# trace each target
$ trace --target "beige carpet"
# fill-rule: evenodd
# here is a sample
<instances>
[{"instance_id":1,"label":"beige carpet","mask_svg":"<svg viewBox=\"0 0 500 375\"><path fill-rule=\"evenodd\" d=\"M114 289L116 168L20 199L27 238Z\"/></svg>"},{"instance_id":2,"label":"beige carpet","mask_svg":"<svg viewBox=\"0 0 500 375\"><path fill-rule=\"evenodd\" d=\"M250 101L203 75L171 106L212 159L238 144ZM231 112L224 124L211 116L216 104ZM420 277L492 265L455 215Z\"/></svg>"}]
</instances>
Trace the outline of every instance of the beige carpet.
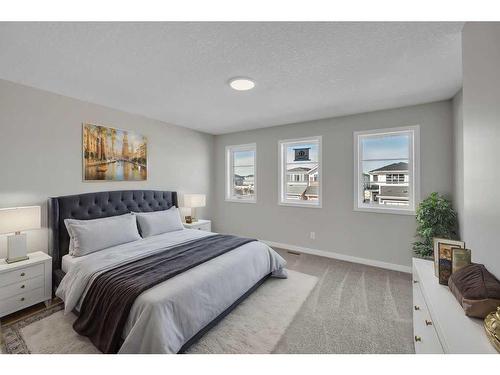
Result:
<instances>
[{"instance_id":1,"label":"beige carpet","mask_svg":"<svg viewBox=\"0 0 500 375\"><path fill-rule=\"evenodd\" d=\"M412 288L411 275L394 271L305 254L294 255L282 250L276 249L287 261L287 268L318 277L319 281L272 352L275 353L414 353L412 315Z\"/></svg>"},{"instance_id":2,"label":"beige carpet","mask_svg":"<svg viewBox=\"0 0 500 375\"><path fill-rule=\"evenodd\" d=\"M271 353L280 340L296 314L318 281L317 277L289 270L289 278L285 280L281 279L269 279L225 318L189 349L187 353ZM72 323L75 318L72 314L64 316L63 312L55 309L53 313L47 312L38 319L33 317L26 321L22 321L3 327L6 351L10 353L56 353L61 354L98 353L97 349L84 337L78 335L72 328Z\"/></svg>"}]
</instances>

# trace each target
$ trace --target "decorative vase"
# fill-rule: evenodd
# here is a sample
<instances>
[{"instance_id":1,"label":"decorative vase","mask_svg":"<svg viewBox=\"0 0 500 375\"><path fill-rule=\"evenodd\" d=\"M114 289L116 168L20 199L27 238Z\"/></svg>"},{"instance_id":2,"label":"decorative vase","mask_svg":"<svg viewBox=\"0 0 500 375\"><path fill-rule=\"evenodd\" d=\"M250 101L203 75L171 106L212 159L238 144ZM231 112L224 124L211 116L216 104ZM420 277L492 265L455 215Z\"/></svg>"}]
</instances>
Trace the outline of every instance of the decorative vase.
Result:
<instances>
[{"instance_id":1,"label":"decorative vase","mask_svg":"<svg viewBox=\"0 0 500 375\"><path fill-rule=\"evenodd\" d=\"M488 337L490 341L497 351L500 353L500 305L496 311L492 312L485 318L484 323L485 330Z\"/></svg>"}]
</instances>

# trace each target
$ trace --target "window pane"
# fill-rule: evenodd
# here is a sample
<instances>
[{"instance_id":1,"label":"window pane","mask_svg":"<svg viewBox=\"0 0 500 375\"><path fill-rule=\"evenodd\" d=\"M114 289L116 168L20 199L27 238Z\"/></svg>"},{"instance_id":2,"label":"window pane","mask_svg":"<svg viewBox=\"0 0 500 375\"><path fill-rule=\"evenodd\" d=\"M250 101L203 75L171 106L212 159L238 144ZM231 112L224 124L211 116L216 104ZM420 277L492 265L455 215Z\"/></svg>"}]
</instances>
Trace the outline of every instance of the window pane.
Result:
<instances>
[{"instance_id":1,"label":"window pane","mask_svg":"<svg viewBox=\"0 0 500 375\"><path fill-rule=\"evenodd\" d=\"M239 167L235 166L233 170L233 184L232 188L233 192L233 196L238 197L244 198L253 196L255 193L255 167Z\"/></svg>"},{"instance_id":2,"label":"window pane","mask_svg":"<svg viewBox=\"0 0 500 375\"><path fill-rule=\"evenodd\" d=\"M254 165L255 155L255 151L235 151L233 154L233 160L234 166L250 166Z\"/></svg>"},{"instance_id":3,"label":"window pane","mask_svg":"<svg viewBox=\"0 0 500 375\"><path fill-rule=\"evenodd\" d=\"M390 206L409 206L409 184L408 159L399 159L401 160L383 161L362 161L362 168L363 173L361 181L363 196L363 203Z\"/></svg>"},{"instance_id":4,"label":"window pane","mask_svg":"<svg viewBox=\"0 0 500 375\"><path fill-rule=\"evenodd\" d=\"M295 142L284 144L284 155L286 159L284 167L285 175L283 181L283 199L287 201L307 201L319 203L319 184L320 180L319 171L319 141L309 141L305 142Z\"/></svg>"},{"instance_id":5,"label":"window pane","mask_svg":"<svg viewBox=\"0 0 500 375\"><path fill-rule=\"evenodd\" d=\"M256 144L251 144L249 145L242 145L228 146L226 156L226 163L227 167L226 174L226 199L231 200L243 200L255 202L256 198L256 176L255 178L256 168L255 162L256 156Z\"/></svg>"},{"instance_id":6,"label":"window pane","mask_svg":"<svg viewBox=\"0 0 500 375\"><path fill-rule=\"evenodd\" d=\"M396 134L394 135L385 135L377 136L361 137L362 156L364 160L396 159L409 159L409 134Z\"/></svg>"}]
</instances>

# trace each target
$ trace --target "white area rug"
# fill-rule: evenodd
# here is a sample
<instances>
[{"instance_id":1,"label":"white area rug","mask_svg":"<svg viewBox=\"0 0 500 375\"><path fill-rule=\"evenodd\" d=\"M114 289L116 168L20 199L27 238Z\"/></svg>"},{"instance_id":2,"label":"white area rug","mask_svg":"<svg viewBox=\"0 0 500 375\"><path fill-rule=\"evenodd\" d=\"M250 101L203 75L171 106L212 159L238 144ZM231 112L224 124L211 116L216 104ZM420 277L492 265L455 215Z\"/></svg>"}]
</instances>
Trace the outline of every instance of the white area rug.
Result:
<instances>
[{"instance_id":1,"label":"white area rug","mask_svg":"<svg viewBox=\"0 0 500 375\"><path fill-rule=\"evenodd\" d=\"M187 353L271 353L298 311L318 281L316 277L293 271L289 271L289 279L269 279L219 323L188 349ZM78 335L72 328L72 323L76 317L72 314L65 316L62 311L54 309L55 312L44 312L9 325L3 327L5 349L7 353L79 354L94 354L99 352L87 338Z\"/></svg>"}]
</instances>

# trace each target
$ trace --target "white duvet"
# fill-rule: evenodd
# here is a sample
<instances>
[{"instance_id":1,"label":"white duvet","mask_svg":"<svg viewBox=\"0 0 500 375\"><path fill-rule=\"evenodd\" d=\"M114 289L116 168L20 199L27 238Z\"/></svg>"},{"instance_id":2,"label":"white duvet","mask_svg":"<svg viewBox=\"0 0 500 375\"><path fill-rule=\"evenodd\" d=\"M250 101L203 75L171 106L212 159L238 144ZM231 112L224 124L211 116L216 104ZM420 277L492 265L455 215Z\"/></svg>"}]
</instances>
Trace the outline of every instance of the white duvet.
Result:
<instances>
[{"instance_id":1,"label":"white duvet","mask_svg":"<svg viewBox=\"0 0 500 375\"><path fill-rule=\"evenodd\" d=\"M191 269L160 284L141 294L136 300L132 307L122 335L124 342L120 349L119 353L177 353L186 342L232 304L263 277L270 273L275 277L286 277L285 260L273 250L261 242L251 242ZM82 257L80 261L73 264L57 289L56 294L65 302L65 313L79 309L91 281L100 273L132 259L143 257L187 241L212 235L214 233L187 229L155 236L114 247Z\"/></svg>"}]
</instances>

